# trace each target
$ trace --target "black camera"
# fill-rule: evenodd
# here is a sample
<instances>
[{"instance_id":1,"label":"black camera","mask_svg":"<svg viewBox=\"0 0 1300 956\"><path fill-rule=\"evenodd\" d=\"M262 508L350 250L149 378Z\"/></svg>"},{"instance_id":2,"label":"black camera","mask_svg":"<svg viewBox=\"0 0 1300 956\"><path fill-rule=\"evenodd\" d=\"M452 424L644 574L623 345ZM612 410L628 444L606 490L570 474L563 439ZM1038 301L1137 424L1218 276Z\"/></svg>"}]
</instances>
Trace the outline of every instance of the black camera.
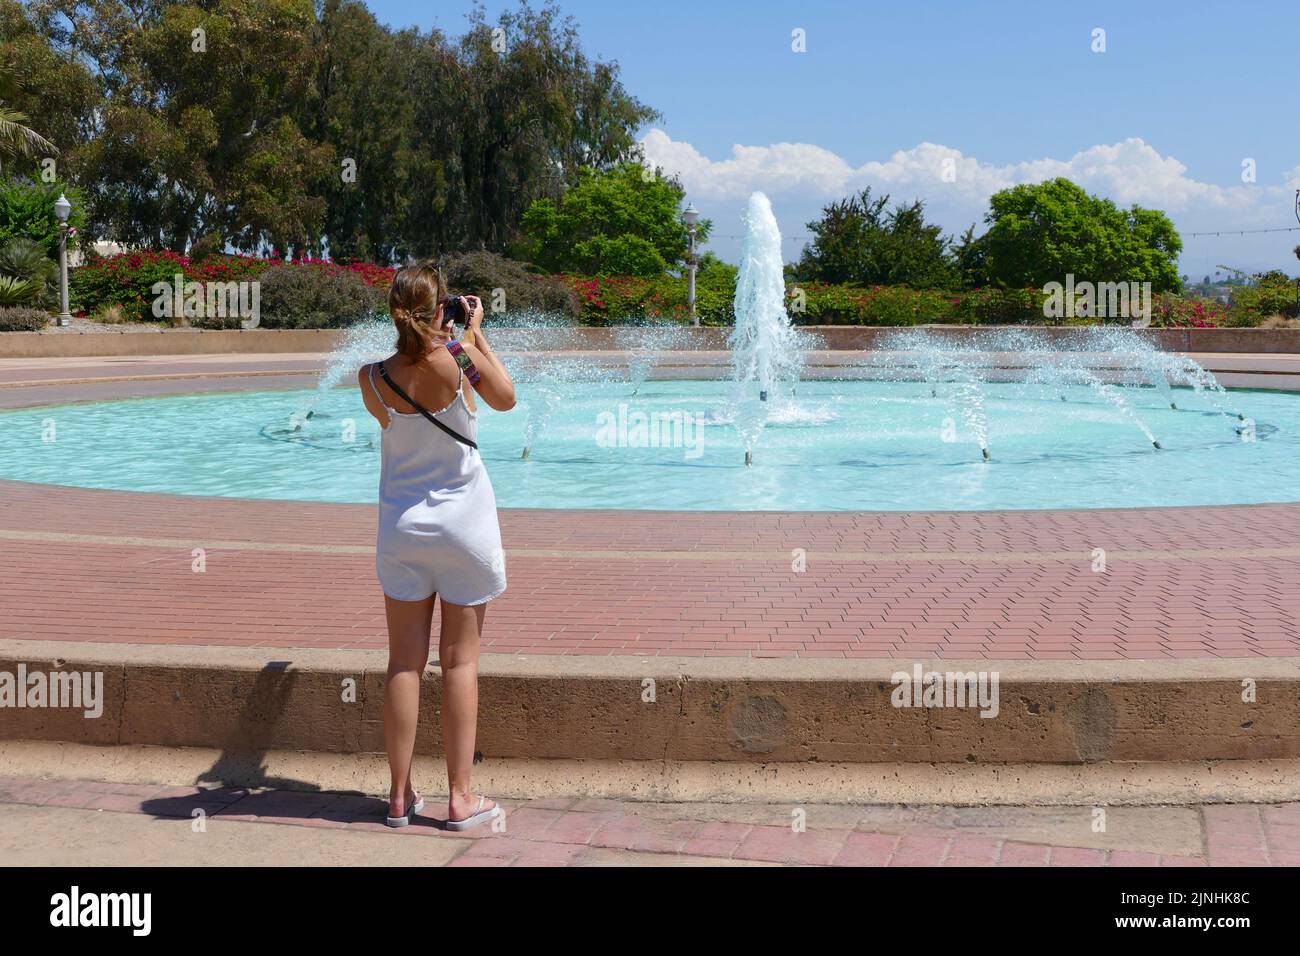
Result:
<instances>
[{"instance_id":1,"label":"black camera","mask_svg":"<svg viewBox=\"0 0 1300 956\"><path fill-rule=\"evenodd\" d=\"M467 305L463 296L452 296L444 301L442 317L444 323L452 322L463 325L467 322L468 312Z\"/></svg>"}]
</instances>

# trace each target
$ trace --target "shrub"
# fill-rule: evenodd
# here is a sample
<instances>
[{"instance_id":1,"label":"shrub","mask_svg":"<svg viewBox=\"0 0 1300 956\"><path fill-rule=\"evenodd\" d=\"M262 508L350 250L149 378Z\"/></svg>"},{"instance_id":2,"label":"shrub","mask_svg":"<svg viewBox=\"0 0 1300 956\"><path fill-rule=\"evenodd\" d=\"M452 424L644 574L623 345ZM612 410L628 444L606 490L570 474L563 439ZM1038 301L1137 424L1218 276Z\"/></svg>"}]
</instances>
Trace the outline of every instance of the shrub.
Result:
<instances>
[{"instance_id":1,"label":"shrub","mask_svg":"<svg viewBox=\"0 0 1300 956\"><path fill-rule=\"evenodd\" d=\"M259 280L271 270L285 268L307 272L315 276L323 273L346 277L368 288L386 290L391 283L394 268L364 264L343 265L321 260L306 260L290 263L275 259L261 259L250 256L206 253L200 261L171 252L136 251L93 260L73 271L70 277L71 297L78 307L89 313L96 313L110 306L120 307L124 321L156 321L152 308L155 297L153 287L158 281L172 286L178 273L184 282L235 282ZM233 327L238 323L232 320L204 319L196 321L205 327ZM320 280L328 286L332 279ZM313 280L303 280L310 285Z\"/></svg>"},{"instance_id":2,"label":"shrub","mask_svg":"<svg viewBox=\"0 0 1300 956\"><path fill-rule=\"evenodd\" d=\"M29 305L39 298L43 290L43 284L33 279L27 279L10 276L0 276L0 307Z\"/></svg>"},{"instance_id":3,"label":"shrub","mask_svg":"<svg viewBox=\"0 0 1300 956\"><path fill-rule=\"evenodd\" d=\"M579 317L579 297L567 284L552 277L532 273L525 264L490 252L480 251L455 254L445 257L439 263L452 294L474 294L483 299L485 311L492 312L495 289L502 291L505 313L532 312L557 313L570 317Z\"/></svg>"},{"instance_id":4,"label":"shrub","mask_svg":"<svg viewBox=\"0 0 1300 956\"><path fill-rule=\"evenodd\" d=\"M1224 311L1221 304L1212 299L1161 294L1155 298L1152 308L1152 325L1156 327L1181 328L1212 328L1226 324Z\"/></svg>"},{"instance_id":5,"label":"shrub","mask_svg":"<svg viewBox=\"0 0 1300 956\"><path fill-rule=\"evenodd\" d=\"M269 328L311 329L340 327L362 319L367 315L386 306L386 296L382 290L368 285L350 269L299 264L274 266L262 273L260 280L260 302L261 326ZM201 320L203 325L233 327L239 323L237 318Z\"/></svg>"},{"instance_id":6,"label":"shrub","mask_svg":"<svg viewBox=\"0 0 1300 956\"><path fill-rule=\"evenodd\" d=\"M1294 282L1279 274L1267 277L1257 285L1235 287L1232 292L1232 309L1234 322L1243 325L1256 325L1271 315L1282 315L1286 317L1297 317L1300 313L1296 298L1300 292Z\"/></svg>"},{"instance_id":7,"label":"shrub","mask_svg":"<svg viewBox=\"0 0 1300 956\"><path fill-rule=\"evenodd\" d=\"M601 326L634 322L646 319L666 319L682 322L689 321L688 282L685 276L666 276L646 277L624 276L593 277L565 275L556 277L572 290L578 301L578 317L582 324ZM702 325L726 325L734 321L733 304L735 288L735 269L719 266L702 271L697 275L696 310Z\"/></svg>"},{"instance_id":8,"label":"shrub","mask_svg":"<svg viewBox=\"0 0 1300 956\"><path fill-rule=\"evenodd\" d=\"M156 321L152 308L154 298L153 285L160 282L172 285L176 274L185 275L189 263L186 258L169 251L159 252L137 251L102 258L72 270L69 278L70 298L77 307L91 314L108 305L119 305L128 321Z\"/></svg>"},{"instance_id":9,"label":"shrub","mask_svg":"<svg viewBox=\"0 0 1300 956\"><path fill-rule=\"evenodd\" d=\"M903 286L876 286L865 288L846 285L817 283L787 283L788 306L796 323L812 325L842 325L907 326L952 320L955 298L949 293L938 290L916 290ZM801 292L804 309L799 310Z\"/></svg>"},{"instance_id":10,"label":"shrub","mask_svg":"<svg viewBox=\"0 0 1300 956\"><path fill-rule=\"evenodd\" d=\"M94 313L91 317L94 321L104 324L121 324L127 321L125 313L123 309L120 305L110 304L102 307Z\"/></svg>"},{"instance_id":11,"label":"shrub","mask_svg":"<svg viewBox=\"0 0 1300 956\"><path fill-rule=\"evenodd\" d=\"M36 283L37 290L31 301L38 301L47 306L53 305L53 297L58 267L38 242L27 238L17 238L0 248L0 275Z\"/></svg>"},{"instance_id":12,"label":"shrub","mask_svg":"<svg viewBox=\"0 0 1300 956\"><path fill-rule=\"evenodd\" d=\"M31 331L41 331L48 323L48 314L42 310L28 307L0 307L0 332Z\"/></svg>"},{"instance_id":13,"label":"shrub","mask_svg":"<svg viewBox=\"0 0 1300 956\"><path fill-rule=\"evenodd\" d=\"M1015 324L1045 321L1043 309L1044 293L1035 288L1011 289L988 286L959 293L954 299L955 316L962 321L980 324Z\"/></svg>"},{"instance_id":14,"label":"shrub","mask_svg":"<svg viewBox=\"0 0 1300 956\"><path fill-rule=\"evenodd\" d=\"M390 288L397 269L391 266L384 266L361 262L338 263L330 260L312 259L305 258L284 264L289 265L350 273L366 285L386 291ZM276 265L282 264L274 260L254 260Z\"/></svg>"}]
</instances>

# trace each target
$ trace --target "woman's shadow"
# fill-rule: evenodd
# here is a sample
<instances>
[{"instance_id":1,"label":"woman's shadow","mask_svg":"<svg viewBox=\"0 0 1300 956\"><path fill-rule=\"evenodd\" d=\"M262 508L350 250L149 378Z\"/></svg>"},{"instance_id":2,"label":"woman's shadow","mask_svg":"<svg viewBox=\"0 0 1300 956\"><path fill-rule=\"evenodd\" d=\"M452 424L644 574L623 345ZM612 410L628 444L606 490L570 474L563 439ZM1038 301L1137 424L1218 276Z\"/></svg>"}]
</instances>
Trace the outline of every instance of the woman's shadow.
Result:
<instances>
[{"instance_id":1,"label":"woman's shadow","mask_svg":"<svg viewBox=\"0 0 1300 956\"><path fill-rule=\"evenodd\" d=\"M142 811L164 818L219 816L227 820L259 820L263 822L302 823L309 820L333 825L384 826L388 801L357 791L325 791L316 783L267 773L266 757L298 675L287 660L268 662L259 672L249 693L244 696L233 738L209 768L199 775L193 786L172 788L166 795L147 799L141 803ZM446 821L422 815L412 818L410 827L446 830Z\"/></svg>"}]
</instances>

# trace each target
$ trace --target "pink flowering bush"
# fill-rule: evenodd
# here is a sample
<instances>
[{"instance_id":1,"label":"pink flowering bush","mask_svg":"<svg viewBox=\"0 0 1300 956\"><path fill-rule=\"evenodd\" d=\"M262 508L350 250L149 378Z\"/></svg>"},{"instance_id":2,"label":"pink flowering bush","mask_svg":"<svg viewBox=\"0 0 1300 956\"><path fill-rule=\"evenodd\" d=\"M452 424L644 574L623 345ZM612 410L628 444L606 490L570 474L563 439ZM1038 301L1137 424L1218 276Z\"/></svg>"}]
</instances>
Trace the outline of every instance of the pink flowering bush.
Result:
<instances>
[{"instance_id":1,"label":"pink flowering bush","mask_svg":"<svg viewBox=\"0 0 1300 956\"><path fill-rule=\"evenodd\" d=\"M69 277L70 295L77 311L92 314L110 306L119 306L126 321L156 321L152 311L155 284L161 282L172 285L178 273L184 282L203 282L258 281L271 269L303 270L322 277L318 285L347 289L352 282L384 294L391 285L396 268L366 263L338 263L327 260L305 258L288 262L279 259L230 254L210 255L197 262L172 251L134 251L95 259L73 270ZM380 300L383 296L368 295L367 301ZM348 307L357 299L348 295Z\"/></svg>"}]
</instances>

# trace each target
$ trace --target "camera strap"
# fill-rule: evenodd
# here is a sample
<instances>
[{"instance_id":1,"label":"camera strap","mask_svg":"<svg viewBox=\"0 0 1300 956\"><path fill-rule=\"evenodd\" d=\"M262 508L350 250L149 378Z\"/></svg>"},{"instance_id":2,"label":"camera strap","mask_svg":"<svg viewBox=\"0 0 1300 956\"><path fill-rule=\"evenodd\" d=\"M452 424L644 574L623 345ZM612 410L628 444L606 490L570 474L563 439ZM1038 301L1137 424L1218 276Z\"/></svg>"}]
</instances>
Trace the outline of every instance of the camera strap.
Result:
<instances>
[{"instance_id":1,"label":"camera strap","mask_svg":"<svg viewBox=\"0 0 1300 956\"><path fill-rule=\"evenodd\" d=\"M453 340L447 343L446 347L472 385L477 386L480 379L480 374L469 355L465 351L461 343Z\"/></svg>"}]
</instances>

